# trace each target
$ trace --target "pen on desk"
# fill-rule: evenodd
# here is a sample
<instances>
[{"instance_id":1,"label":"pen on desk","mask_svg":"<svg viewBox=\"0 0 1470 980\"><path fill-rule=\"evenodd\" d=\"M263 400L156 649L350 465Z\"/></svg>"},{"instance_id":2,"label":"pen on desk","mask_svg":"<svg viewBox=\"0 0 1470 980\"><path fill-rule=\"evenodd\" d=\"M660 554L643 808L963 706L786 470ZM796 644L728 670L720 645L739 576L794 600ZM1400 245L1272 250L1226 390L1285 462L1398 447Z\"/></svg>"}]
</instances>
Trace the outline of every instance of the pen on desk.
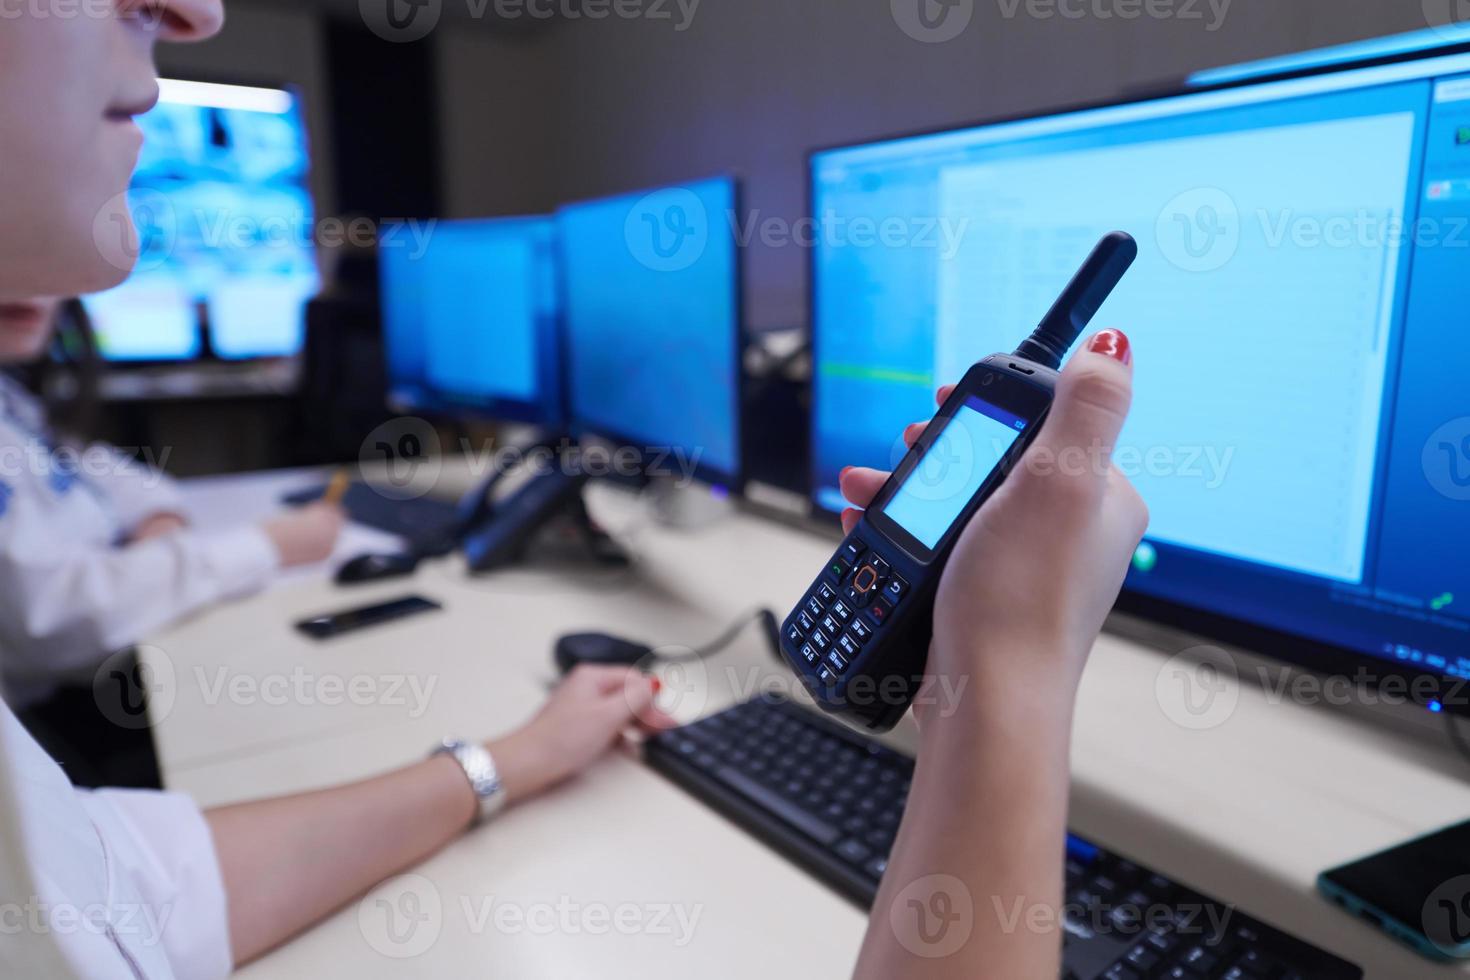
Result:
<instances>
[{"instance_id":1,"label":"pen on desk","mask_svg":"<svg viewBox=\"0 0 1470 980\"><path fill-rule=\"evenodd\" d=\"M323 502L333 506L339 506L350 483L349 474L347 468L340 468L334 474L323 495Z\"/></svg>"}]
</instances>

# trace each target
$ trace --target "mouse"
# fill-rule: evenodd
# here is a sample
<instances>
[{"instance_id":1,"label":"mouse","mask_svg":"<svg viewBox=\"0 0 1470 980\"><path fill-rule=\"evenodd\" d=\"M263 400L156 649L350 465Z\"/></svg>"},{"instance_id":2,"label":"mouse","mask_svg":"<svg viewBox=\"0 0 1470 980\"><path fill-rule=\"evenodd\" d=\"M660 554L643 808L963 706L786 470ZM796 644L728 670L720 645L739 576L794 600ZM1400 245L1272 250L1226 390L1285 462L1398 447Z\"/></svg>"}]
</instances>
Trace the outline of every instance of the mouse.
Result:
<instances>
[{"instance_id":1,"label":"mouse","mask_svg":"<svg viewBox=\"0 0 1470 980\"><path fill-rule=\"evenodd\" d=\"M554 662L563 675L579 664L588 664L633 666L652 654L652 648L646 645L601 633L565 634L557 639L554 650Z\"/></svg>"},{"instance_id":2,"label":"mouse","mask_svg":"<svg viewBox=\"0 0 1470 980\"><path fill-rule=\"evenodd\" d=\"M419 560L415 555L404 553L393 554L385 553L366 553L351 559L343 564L336 573L335 581L340 584L351 584L364 583L410 575L416 570Z\"/></svg>"}]
</instances>

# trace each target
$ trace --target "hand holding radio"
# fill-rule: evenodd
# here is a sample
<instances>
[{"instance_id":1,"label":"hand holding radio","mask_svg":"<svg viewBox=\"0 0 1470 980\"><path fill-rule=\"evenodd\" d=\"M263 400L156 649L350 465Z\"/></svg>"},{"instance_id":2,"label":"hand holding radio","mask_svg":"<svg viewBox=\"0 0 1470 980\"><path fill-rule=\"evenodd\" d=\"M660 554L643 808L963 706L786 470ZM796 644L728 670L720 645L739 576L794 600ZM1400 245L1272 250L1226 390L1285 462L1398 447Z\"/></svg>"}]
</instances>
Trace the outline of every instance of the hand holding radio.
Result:
<instances>
[{"instance_id":1,"label":"hand holding radio","mask_svg":"<svg viewBox=\"0 0 1470 980\"><path fill-rule=\"evenodd\" d=\"M1095 572L1065 567L1070 536L1098 517L1112 473L1110 451L1127 409L1126 337L1103 332L1093 342L1114 352L1110 363L1105 351L1085 351L1065 382L1059 371L1062 358L1137 257L1137 244L1123 231L1104 236L1031 334L1011 354L996 353L977 362L944 398L936 417L919 432L908 454L875 492L861 516L845 519L846 538L781 627L781 651L821 707L879 732L893 727L933 673L926 669L934 628L945 626L944 642L1014 642L1040 622L1060 640L1081 635L1094 617L1099 627L1117 587L1095 618L1091 603L1078 613L1064 597L1047 602L1045 596L1074 575ZM934 606L947 563L963 538L967 552L1016 540L1039 557L1032 564L1040 573L1011 575L1001 554L993 561L1010 605L996 604L994 621L966 616L940 625ZM991 519L972 526L974 515L998 492L1027 501L1013 506L1036 515L1013 530ZM1038 486L1029 478L1007 493L1007 483L1024 460L1033 471L1046 468L1053 478ZM1067 391L1057 425L1049 424L1062 387ZM1063 509L1048 515L1047 503ZM1082 446L1069 441L1087 435Z\"/></svg>"},{"instance_id":2,"label":"hand holding radio","mask_svg":"<svg viewBox=\"0 0 1470 980\"><path fill-rule=\"evenodd\" d=\"M1063 692L1077 680L1093 640L1120 588L1130 559L1147 525L1147 508L1127 478L1111 463L1110 454L1129 407L1131 395L1131 352L1121 331L1106 330L1094 336L1060 374L1050 418L1008 478L961 532L937 589L928 671L953 677L969 676L974 684L1023 698L1029 690L1051 702L1070 701ZM866 508L890 475L873 469L849 468L840 480L844 496L857 508ZM843 515L850 532L862 515L856 509ZM954 388L946 385L937 396L942 405ZM919 433L911 425L905 437L911 445ZM1034 676L1045 683L1024 683Z\"/></svg>"}]
</instances>

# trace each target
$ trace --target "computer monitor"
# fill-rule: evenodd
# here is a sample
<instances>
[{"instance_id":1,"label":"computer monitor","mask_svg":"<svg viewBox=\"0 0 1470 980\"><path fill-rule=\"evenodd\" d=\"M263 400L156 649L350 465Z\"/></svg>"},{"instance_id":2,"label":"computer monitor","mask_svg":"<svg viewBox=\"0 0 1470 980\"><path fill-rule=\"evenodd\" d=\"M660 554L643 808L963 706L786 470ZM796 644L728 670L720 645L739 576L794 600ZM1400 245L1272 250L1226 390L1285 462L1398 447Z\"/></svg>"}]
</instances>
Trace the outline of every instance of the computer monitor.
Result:
<instances>
[{"instance_id":1,"label":"computer monitor","mask_svg":"<svg viewBox=\"0 0 1470 980\"><path fill-rule=\"evenodd\" d=\"M404 226L386 226L379 248L381 307L391 402L400 410L437 412L557 427L563 419L554 221L544 216L479 220L431 222L414 235Z\"/></svg>"},{"instance_id":2,"label":"computer monitor","mask_svg":"<svg viewBox=\"0 0 1470 980\"><path fill-rule=\"evenodd\" d=\"M741 335L737 184L732 178L719 177L568 205L557 213L563 268L570 414L575 429L639 449L647 458L730 489L740 481Z\"/></svg>"},{"instance_id":3,"label":"computer monitor","mask_svg":"<svg viewBox=\"0 0 1470 980\"><path fill-rule=\"evenodd\" d=\"M1093 323L1126 329L1136 350L1136 399L1116 456L1151 508L1152 522L1127 578L1120 608L1332 674L1361 675L1436 710L1467 708L1459 686L1470 674L1470 404L1465 394L1470 338L1470 54L1455 54L1195 91L814 152L809 159L813 213L825 226L811 257L815 369L813 423L815 505L826 512L842 507L837 475L844 464L892 465L903 424L932 415L934 389L987 353L1011 350L1037 322L1091 244L1111 228L1130 230L1141 244L1137 263ZM855 233L887 227L886 237Z\"/></svg>"},{"instance_id":4,"label":"computer monitor","mask_svg":"<svg viewBox=\"0 0 1470 980\"><path fill-rule=\"evenodd\" d=\"M128 198L139 236L139 255L132 276L116 289L84 298L103 356L112 361L183 361L205 356L234 360L295 355L302 345L305 302L319 290L313 203L308 187L309 155L301 106L295 93L286 89L162 79L159 105L138 119L146 138Z\"/></svg>"}]
</instances>

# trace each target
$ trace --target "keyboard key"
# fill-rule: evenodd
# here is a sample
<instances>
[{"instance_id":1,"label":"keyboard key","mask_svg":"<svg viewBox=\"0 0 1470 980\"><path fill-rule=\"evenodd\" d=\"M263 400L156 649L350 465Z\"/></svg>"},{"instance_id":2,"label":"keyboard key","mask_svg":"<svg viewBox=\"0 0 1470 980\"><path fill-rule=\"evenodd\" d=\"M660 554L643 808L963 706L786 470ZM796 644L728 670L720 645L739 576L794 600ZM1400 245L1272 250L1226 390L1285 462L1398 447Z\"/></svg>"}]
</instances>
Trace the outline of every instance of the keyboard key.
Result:
<instances>
[{"instance_id":1,"label":"keyboard key","mask_svg":"<svg viewBox=\"0 0 1470 980\"><path fill-rule=\"evenodd\" d=\"M860 618L857 618L852 621L849 627L848 633L859 646L864 645L873 634L872 627Z\"/></svg>"},{"instance_id":2,"label":"keyboard key","mask_svg":"<svg viewBox=\"0 0 1470 980\"><path fill-rule=\"evenodd\" d=\"M864 546L859 542L851 540L844 544L839 551L839 555L850 564L855 564L864 552Z\"/></svg>"},{"instance_id":3,"label":"keyboard key","mask_svg":"<svg viewBox=\"0 0 1470 980\"><path fill-rule=\"evenodd\" d=\"M827 616L823 617L820 623L821 627L830 637L834 637L842 632L842 627L838 620L829 613Z\"/></svg>"},{"instance_id":4,"label":"keyboard key","mask_svg":"<svg viewBox=\"0 0 1470 980\"><path fill-rule=\"evenodd\" d=\"M808 643L803 643L800 649L801 655L806 662L810 664L814 664L818 661L819 656L815 649Z\"/></svg>"},{"instance_id":5,"label":"keyboard key","mask_svg":"<svg viewBox=\"0 0 1470 980\"><path fill-rule=\"evenodd\" d=\"M837 594L831 585L824 582L820 584L816 590L816 594L820 602L828 606L833 600L837 598Z\"/></svg>"},{"instance_id":6,"label":"keyboard key","mask_svg":"<svg viewBox=\"0 0 1470 980\"><path fill-rule=\"evenodd\" d=\"M813 631L810 636L810 641L813 648L820 652L825 652L831 644L830 637L819 628Z\"/></svg>"},{"instance_id":7,"label":"keyboard key","mask_svg":"<svg viewBox=\"0 0 1470 980\"><path fill-rule=\"evenodd\" d=\"M804 609L797 613L796 621L803 633L808 633L815 628L816 623L806 610Z\"/></svg>"},{"instance_id":8,"label":"keyboard key","mask_svg":"<svg viewBox=\"0 0 1470 980\"><path fill-rule=\"evenodd\" d=\"M808 597L804 605L804 609L810 616L814 620L818 620L824 615L825 611L821 603L815 595Z\"/></svg>"},{"instance_id":9,"label":"keyboard key","mask_svg":"<svg viewBox=\"0 0 1470 980\"><path fill-rule=\"evenodd\" d=\"M847 603L840 599L837 599L831 604L830 609L840 622L845 623L849 621L853 615L853 610Z\"/></svg>"},{"instance_id":10,"label":"keyboard key","mask_svg":"<svg viewBox=\"0 0 1470 980\"><path fill-rule=\"evenodd\" d=\"M827 569L827 573L836 580L840 582L845 576L851 566L845 561L839 558L836 558L832 560Z\"/></svg>"},{"instance_id":11,"label":"keyboard key","mask_svg":"<svg viewBox=\"0 0 1470 980\"><path fill-rule=\"evenodd\" d=\"M804 810L784 798L780 794L732 767L724 766L715 771L714 776L725 784L823 844L830 845L840 836L837 829L815 815Z\"/></svg>"},{"instance_id":12,"label":"keyboard key","mask_svg":"<svg viewBox=\"0 0 1470 980\"><path fill-rule=\"evenodd\" d=\"M867 614L873 621L876 625L881 626L886 622L888 617L891 612L891 607L886 603L882 601L877 601L867 610Z\"/></svg>"},{"instance_id":13,"label":"keyboard key","mask_svg":"<svg viewBox=\"0 0 1470 980\"><path fill-rule=\"evenodd\" d=\"M837 643L838 647L844 657L849 661L855 660L861 649L850 633L845 633L839 637Z\"/></svg>"},{"instance_id":14,"label":"keyboard key","mask_svg":"<svg viewBox=\"0 0 1470 980\"><path fill-rule=\"evenodd\" d=\"M880 879L886 870L887 858L881 857L869 861L864 870L875 879Z\"/></svg>"},{"instance_id":15,"label":"keyboard key","mask_svg":"<svg viewBox=\"0 0 1470 980\"><path fill-rule=\"evenodd\" d=\"M847 839L836 848L837 853L852 863L862 865L867 861L872 851L860 842L854 839Z\"/></svg>"},{"instance_id":16,"label":"keyboard key","mask_svg":"<svg viewBox=\"0 0 1470 980\"><path fill-rule=\"evenodd\" d=\"M832 650L827 654L826 661L827 665L837 672L842 674L848 667L848 663L843 657L840 652L836 650Z\"/></svg>"},{"instance_id":17,"label":"keyboard key","mask_svg":"<svg viewBox=\"0 0 1470 980\"><path fill-rule=\"evenodd\" d=\"M790 643L795 646L799 646L802 642L804 638L803 632L800 627L796 622L791 622L786 626L785 636Z\"/></svg>"},{"instance_id":18,"label":"keyboard key","mask_svg":"<svg viewBox=\"0 0 1470 980\"><path fill-rule=\"evenodd\" d=\"M907 593L909 584L897 575L890 577L883 591L885 597L890 603L897 604Z\"/></svg>"}]
</instances>

